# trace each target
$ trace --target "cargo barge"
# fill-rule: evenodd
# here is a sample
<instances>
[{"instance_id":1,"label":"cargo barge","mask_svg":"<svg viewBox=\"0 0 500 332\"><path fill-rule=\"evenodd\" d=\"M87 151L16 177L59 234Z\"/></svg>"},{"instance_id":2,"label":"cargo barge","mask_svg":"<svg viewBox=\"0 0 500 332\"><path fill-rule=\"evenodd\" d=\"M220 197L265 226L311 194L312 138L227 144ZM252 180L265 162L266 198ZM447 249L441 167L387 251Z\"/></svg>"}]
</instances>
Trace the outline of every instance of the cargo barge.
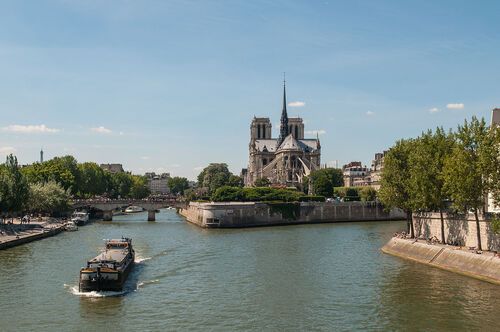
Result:
<instances>
[{"instance_id":1,"label":"cargo barge","mask_svg":"<svg viewBox=\"0 0 500 332\"><path fill-rule=\"evenodd\" d=\"M106 241L106 251L87 262L87 267L81 269L80 273L79 288L80 292L99 291L121 291L126 280L134 264L135 252L132 246L132 240L128 238L116 239Z\"/></svg>"}]
</instances>

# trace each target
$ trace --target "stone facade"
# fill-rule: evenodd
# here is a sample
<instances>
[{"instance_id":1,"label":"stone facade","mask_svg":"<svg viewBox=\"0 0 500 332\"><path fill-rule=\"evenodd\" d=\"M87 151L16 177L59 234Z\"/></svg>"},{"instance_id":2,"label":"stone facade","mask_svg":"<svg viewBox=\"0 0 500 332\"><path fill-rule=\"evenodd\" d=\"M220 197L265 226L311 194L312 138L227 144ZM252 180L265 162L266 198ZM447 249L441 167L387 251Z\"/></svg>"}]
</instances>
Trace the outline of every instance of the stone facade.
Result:
<instances>
[{"instance_id":1,"label":"stone facade","mask_svg":"<svg viewBox=\"0 0 500 332\"><path fill-rule=\"evenodd\" d=\"M233 202L207 203L191 202L188 207L181 209L179 213L192 223L205 228L232 228L313 223L325 223L347 221L403 220L406 216L401 210L393 209L387 212L381 204L370 202L318 202L284 203L290 214L285 215L270 204L262 202Z\"/></svg>"},{"instance_id":2,"label":"stone facade","mask_svg":"<svg viewBox=\"0 0 500 332\"><path fill-rule=\"evenodd\" d=\"M378 190L380 188L380 184L381 172L383 168L383 164L384 158L387 153L387 150L382 153L376 153L372 162L371 168L364 166L358 161L352 162L342 167L344 183L344 186L349 187L360 187L369 186L374 188Z\"/></svg>"},{"instance_id":3,"label":"stone facade","mask_svg":"<svg viewBox=\"0 0 500 332\"><path fill-rule=\"evenodd\" d=\"M168 187L167 182L170 177L170 173L155 174L154 172L150 172L145 174L147 178L147 185L151 192L151 193L156 194L168 194L170 193L170 189Z\"/></svg>"},{"instance_id":4,"label":"stone facade","mask_svg":"<svg viewBox=\"0 0 500 332\"><path fill-rule=\"evenodd\" d=\"M272 127L269 117L260 118L254 117L250 126L249 161L248 169L243 169L241 174L244 179L245 186L253 186L256 180L263 177L267 177L272 184L277 184L301 188L303 177L320 168L320 161L321 149L319 138L309 139L304 139L304 126L303 119L299 117L288 117L286 106L286 93L284 87L283 103L283 107L280 126L280 136L277 138L272 138Z\"/></svg>"},{"instance_id":5,"label":"stone facade","mask_svg":"<svg viewBox=\"0 0 500 332\"><path fill-rule=\"evenodd\" d=\"M477 247L477 241L476 222L473 214L466 215L450 214L444 214L445 221L444 226L445 241L449 244L453 244L471 247ZM414 215L413 217L415 232L415 236L423 238L428 238L435 237L441 240L441 221L439 213L426 213L419 215ZM489 231L490 222L481 214L480 217L481 240L483 249L500 251L500 236L496 235Z\"/></svg>"},{"instance_id":6,"label":"stone facade","mask_svg":"<svg viewBox=\"0 0 500 332\"><path fill-rule=\"evenodd\" d=\"M123 174L124 170L122 164L100 164L100 167L103 169L108 171L112 173L122 172Z\"/></svg>"}]
</instances>

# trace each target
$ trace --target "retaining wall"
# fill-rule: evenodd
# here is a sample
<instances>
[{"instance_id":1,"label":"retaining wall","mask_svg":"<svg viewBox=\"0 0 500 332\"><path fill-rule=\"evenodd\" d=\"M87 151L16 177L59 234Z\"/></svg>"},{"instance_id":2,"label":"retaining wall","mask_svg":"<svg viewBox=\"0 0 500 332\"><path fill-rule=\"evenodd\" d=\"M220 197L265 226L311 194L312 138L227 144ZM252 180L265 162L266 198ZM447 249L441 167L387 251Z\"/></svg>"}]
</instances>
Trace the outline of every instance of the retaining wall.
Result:
<instances>
[{"instance_id":1,"label":"retaining wall","mask_svg":"<svg viewBox=\"0 0 500 332\"><path fill-rule=\"evenodd\" d=\"M460 245L470 247L477 247L477 230L475 218L473 214L464 215L456 214L448 214L444 213L444 230L446 243ZM441 240L441 221L439 213L423 213L425 214L414 215L413 218L416 237L427 238L435 237ZM494 251L500 251L500 236L489 231L490 222L482 214L478 217L480 221L481 239L483 249Z\"/></svg>"},{"instance_id":2,"label":"retaining wall","mask_svg":"<svg viewBox=\"0 0 500 332\"><path fill-rule=\"evenodd\" d=\"M400 210L394 209L389 212L385 211L381 205L373 202L334 202L305 202L293 204L286 204L282 207L261 202L235 202L205 203L191 202L187 208L179 209L179 213L192 223L204 228L220 228L282 225L312 223L319 223L349 221L401 220L407 216Z\"/></svg>"},{"instance_id":3,"label":"retaining wall","mask_svg":"<svg viewBox=\"0 0 500 332\"><path fill-rule=\"evenodd\" d=\"M495 283L500 284L500 258L491 252L483 252L483 254L476 254L470 251L462 249L459 247L444 245L430 245L423 242L415 242L415 240L408 239L392 238L381 249L384 253L391 254L455 272L463 274Z\"/></svg>"}]
</instances>

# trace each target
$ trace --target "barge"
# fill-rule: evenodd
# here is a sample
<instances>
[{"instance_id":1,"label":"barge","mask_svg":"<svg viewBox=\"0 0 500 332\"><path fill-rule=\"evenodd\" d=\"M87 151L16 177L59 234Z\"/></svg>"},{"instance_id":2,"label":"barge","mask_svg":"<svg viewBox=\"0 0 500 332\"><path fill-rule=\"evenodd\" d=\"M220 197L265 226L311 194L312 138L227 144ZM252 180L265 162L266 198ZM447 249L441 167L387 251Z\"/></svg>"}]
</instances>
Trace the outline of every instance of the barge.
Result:
<instances>
[{"instance_id":1,"label":"barge","mask_svg":"<svg viewBox=\"0 0 500 332\"><path fill-rule=\"evenodd\" d=\"M107 240L105 246L107 250L86 263L87 267L81 269L80 273L79 288L79 292L98 291L121 291L126 280L134 264L135 252L133 248L131 238L123 238L119 239Z\"/></svg>"}]
</instances>

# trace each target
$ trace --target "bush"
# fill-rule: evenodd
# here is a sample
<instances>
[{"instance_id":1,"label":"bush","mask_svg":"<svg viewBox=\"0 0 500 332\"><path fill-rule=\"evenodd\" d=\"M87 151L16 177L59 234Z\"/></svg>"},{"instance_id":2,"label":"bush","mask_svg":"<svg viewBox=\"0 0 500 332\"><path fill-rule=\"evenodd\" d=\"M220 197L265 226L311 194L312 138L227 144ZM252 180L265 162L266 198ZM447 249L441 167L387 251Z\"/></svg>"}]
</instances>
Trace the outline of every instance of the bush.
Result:
<instances>
[{"instance_id":1,"label":"bush","mask_svg":"<svg viewBox=\"0 0 500 332\"><path fill-rule=\"evenodd\" d=\"M359 193L362 188L363 187L335 187L334 190L334 196L337 197L343 198L346 197L359 197Z\"/></svg>"},{"instance_id":2,"label":"bush","mask_svg":"<svg viewBox=\"0 0 500 332\"><path fill-rule=\"evenodd\" d=\"M299 198L299 202L312 202L310 201L319 202L325 202L325 200L326 200L324 196L303 196Z\"/></svg>"},{"instance_id":3,"label":"bush","mask_svg":"<svg viewBox=\"0 0 500 332\"><path fill-rule=\"evenodd\" d=\"M212 195L211 200L216 202L229 201L274 201L289 202L300 201L298 200L306 194L293 190L281 189L277 189L266 187L249 187L241 188L224 186L217 189L214 195Z\"/></svg>"},{"instance_id":4,"label":"bush","mask_svg":"<svg viewBox=\"0 0 500 332\"><path fill-rule=\"evenodd\" d=\"M364 187L360 190L359 195L361 197L362 201L373 201L376 199L377 195L377 191L372 187Z\"/></svg>"},{"instance_id":5,"label":"bush","mask_svg":"<svg viewBox=\"0 0 500 332\"><path fill-rule=\"evenodd\" d=\"M346 196L343 198L344 202L356 201L360 201L362 199L358 196Z\"/></svg>"}]
</instances>

